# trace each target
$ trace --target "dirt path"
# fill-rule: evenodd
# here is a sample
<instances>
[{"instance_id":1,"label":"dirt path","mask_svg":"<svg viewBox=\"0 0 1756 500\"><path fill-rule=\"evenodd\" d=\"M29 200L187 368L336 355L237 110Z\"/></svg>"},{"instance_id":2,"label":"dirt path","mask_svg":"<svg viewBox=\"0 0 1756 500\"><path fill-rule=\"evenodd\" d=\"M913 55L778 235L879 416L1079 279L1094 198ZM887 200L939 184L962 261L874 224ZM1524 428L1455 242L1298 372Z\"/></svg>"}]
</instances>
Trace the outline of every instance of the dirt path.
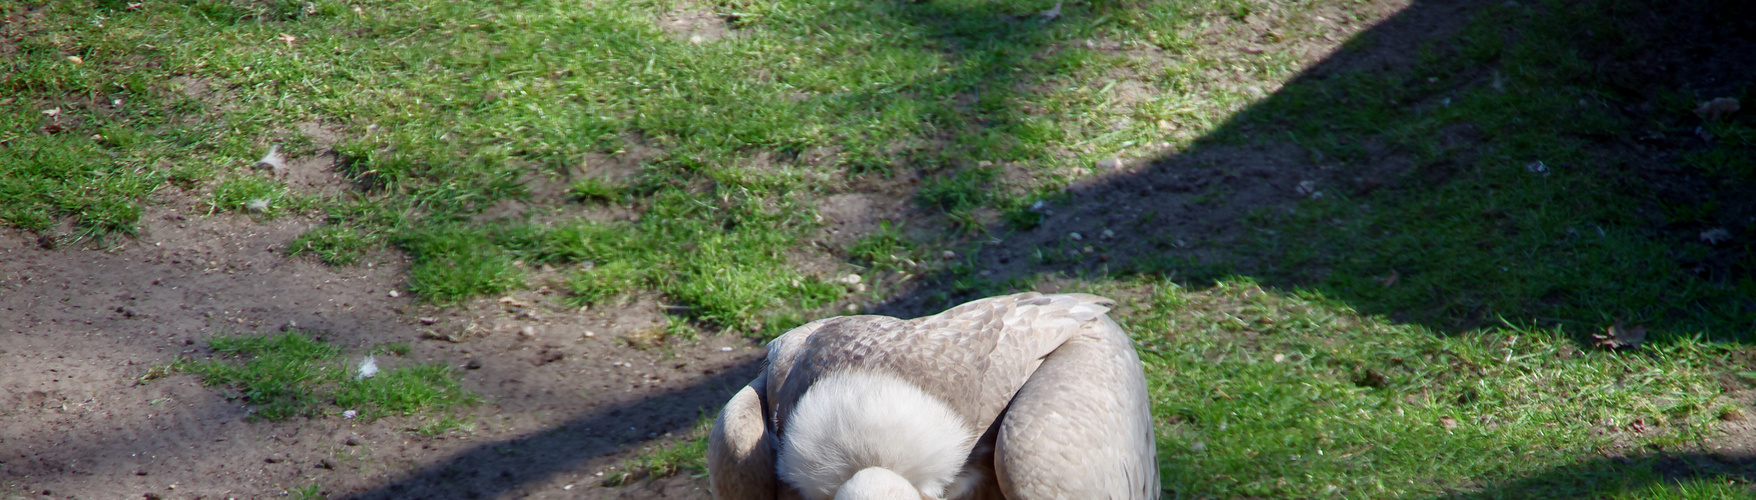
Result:
<instances>
[{"instance_id":1,"label":"dirt path","mask_svg":"<svg viewBox=\"0 0 1756 500\"><path fill-rule=\"evenodd\" d=\"M107 251L41 248L34 239L15 232L0 233L0 429L0 498L265 498L316 486L331 497L410 498L431 497L706 498L698 481L684 476L621 489L601 488L602 473L628 455L681 434L749 378L760 355L753 342L729 336L644 351L618 339L654 326L661 318L652 302L583 313L563 308L539 284L554 272L537 271L532 290L513 294L515 305L489 298L443 309L414 302L398 288L406 275L400 255L386 253L356 267L332 267L282 255L279 248L315 221L290 218L261 223L239 216L196 217L192 205L172 203L153 209L143 220L142 235ZM380 342L407 342L414 347L406 357L382 357L381 365L433 360L459 368L465 385L487 401L458 416L474 429L431 439L411 431L421 417L392 417L369 423L332 416L276 422L250 420L248 406L183 374L140 383L148 368L184 356L206 356L204 339L218 335L273 332L289 324L317 332L355 358Z\"/></svg>"}]
</instances>

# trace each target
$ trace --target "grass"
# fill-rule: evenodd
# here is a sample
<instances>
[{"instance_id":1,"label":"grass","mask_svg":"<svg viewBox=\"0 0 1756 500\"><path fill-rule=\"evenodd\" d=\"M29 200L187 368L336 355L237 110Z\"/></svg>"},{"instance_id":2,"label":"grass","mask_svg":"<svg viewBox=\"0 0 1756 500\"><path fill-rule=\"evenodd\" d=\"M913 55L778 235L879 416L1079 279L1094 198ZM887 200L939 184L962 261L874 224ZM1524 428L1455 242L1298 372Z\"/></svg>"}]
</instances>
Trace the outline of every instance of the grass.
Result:
<instances>
[{"instance_id":1,"label":"grass","mask_svg":"<svg viewBox=\"0 0 1756 500\"><path fill-rule=\"evenodd\" d=\"M713 418L705 415L680 439L645 449L632 458L624 460L612 471L606 474L602 484L611 487L623 486L647 479L667 477L686 472L702 476L707 472L706 455L708 444L708 434L711 429Z\"/></svg>"},{"instance_id":2,"label":"grass","mask_svg":"<svg viewBox=\"0 0 1756 500\"><path fill-rule=\"evenodd\" d=\"M1712 438L1725 405L1717 361L1736 348L1698 338L1638 352L1583 350L1549 332L1509 325L1497 330L1450 337L1361 315L1345 305L1316 294L1276 294L1248 281L1228 281L1200 291L1145 280L1132 289L1106 292L1134 298L1121 318L1138 338L1151 389L1167 492L1186 497L1303 497L1392 498L1449 494L1479 478L1525 477L1575 465L1582 457L1600 457L1636 440L1651 449L1685 448ZM1499 496L1636 496L1666 481L1655 462L1617 468L1600 483L1564 475L1499 489Z\"/></svg>"},{"instance_id":3,"label":"grass","mask_svg":"<svg viewBox=\"0 0 1756 500\"><path fill-rule=\"evenodd\" d=\"M358 378L340 357L341 349L296 329L278 334L221 337L210 340L209 345L216 355L216 359L179 361L172 368L199 376L205 385L229 388L252 406L252 417L267 420L283 420L291 417L338 413L342 410L353 410L368 420L390 415L410 415L472 404L477 399L459 386L452 370L442 365L421 363L400 366L380 372L374 377ZM407 352L407 344L383 346L385 352Z\"/></svg>"},{"instance_id":4,"label":"grass","mask_svg":"<svg viewBox=\"0 0 1756 500\"><path fill-rule=\"evenodd\" d=\"M1410 48L1407 64L1350 66L1307 76L1297 50L1376 17L1369 2L1226 0L1067 3L1053 22L1038 16L1057 2L772 0L690 4L672 1L259 3L198 0L180 3L40 2L0 6L0 15L13 15L0 80L0 221L57 241L109 242L135 234L154 199L192 201L212 213L323 219L286 250L344 267L386 247L410 256L410 290L442 304L534 285L527 269L554 266L573 304L607 308L639 296L657 299L673 316L647 340L693 337L698 328L771 336L811 318L838 313L852 289L835 278L856 270L881 293L901 290L937 300L1019 290L1070 268L1091 288L1135 302L1121 317L1138 337L1151 374L1167 492L1197 497L1728 497L1749 491L1735 475L1678 480L1661 472L1667 459L1711 438L1712 420L1728 413L1726 366L1747 358L1755 314L1745 198L1756 174L1749 112L1707 121L1692 112L1709 97L1748 97L1748 78L1721 86L1730 95L1695 95L1687 80L1645 76L1624 63L1689 40L1667 37L1705 4L1659 9L1640 1L1493 3L1444 36L1405 43L1370 30L1346 42L1333 59L1360 61ZM1161 253L1099 269L1079 267L1084 243L1037 249L1024 279L993 283L976 264L986 242L1032 228L1104 159L1291 144L1334 180L1290 211L1241 206L1221 187L1197 193L1195 205L1238 207L1243 237L1199 260L1171 250L1209 243L1163 239ZM388 414L442 408L463 398L440 370L350 381L331 346L283 336L215 342L222 359L185 365L211 382L240 390L263 417L323 412L343 400ZM929 216L888 222L844 248L811 249L821 199L850 192L905 198ZM346 194L303 193L253 166L274 145L293 158L335 153ZM654 20L680 9L708 9L726 17L731 35L715 40ZM1651 340L1638 351L1598 351L1588 337L1615 322L1651 326ZM691 445L658 451L637 468L653 475L689 468L700 452ZM1672 159L1689 181L1655 180L1643 169ZM463 424L445 416L422 428L439 435ZM844 260L832 271L802 263L823 254ZM906 273L920 288L878 286ZM1714 228L1734 238L1721 244L1702 240Z\"/></svg>"}]
</instances>

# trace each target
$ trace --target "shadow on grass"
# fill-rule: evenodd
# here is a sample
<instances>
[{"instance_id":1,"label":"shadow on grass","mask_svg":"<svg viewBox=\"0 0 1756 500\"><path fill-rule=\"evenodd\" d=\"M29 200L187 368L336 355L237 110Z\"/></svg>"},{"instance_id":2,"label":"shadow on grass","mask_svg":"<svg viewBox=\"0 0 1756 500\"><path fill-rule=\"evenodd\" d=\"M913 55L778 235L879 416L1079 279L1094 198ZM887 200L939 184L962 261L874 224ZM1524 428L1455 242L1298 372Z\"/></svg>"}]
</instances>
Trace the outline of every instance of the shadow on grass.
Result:
<instances>
[{"instance_id":1,"label":"shadow on grass","mask_svg":"<svg viewBox=\"0 0 1756 500\"><path fill-rule=\"evenodd\" d=\"M1480 491L1435 497L1447 500L1475 500L1521 498L1643 498L1662 497L1666 490L1692 498L1737 498L1756 493L1750 483L1756 480L1756 457L1692 453L1656 453L1612 458L1598 457L1512 481L1486 487Z\"/></svg>"},{"instance_id":2,"label":"shadow on grass","mask_svg":"<svg viewBox=\"0 0 1756 500\"><path fill-rule=\"evenodd\" d=\"M1751 114L1707 120L1696 105L1716 97L1743 97L1750 91L1756 62L1739 55L1756 49L1756 28L1745 4L1703 0L1657 5L1652 2L1497 4L1455 1L1421 2L1392 16L1184 150L1132 162L1047 198L1038 210L1020 209L987 230L996 237L926 286L877 308L901 316L929 313L967 298L1023 288L1041 277L1159 275L1197 286L1227 275L1243 275L1279 289L1315 291L1369 313L1451 334L1502 324L1554 328L1582 342L1618 322L1653 325L1652 342L1701 335L1711 339L1750 342L1756 306L1756 165Z\"/></svg>"}]
</instances>

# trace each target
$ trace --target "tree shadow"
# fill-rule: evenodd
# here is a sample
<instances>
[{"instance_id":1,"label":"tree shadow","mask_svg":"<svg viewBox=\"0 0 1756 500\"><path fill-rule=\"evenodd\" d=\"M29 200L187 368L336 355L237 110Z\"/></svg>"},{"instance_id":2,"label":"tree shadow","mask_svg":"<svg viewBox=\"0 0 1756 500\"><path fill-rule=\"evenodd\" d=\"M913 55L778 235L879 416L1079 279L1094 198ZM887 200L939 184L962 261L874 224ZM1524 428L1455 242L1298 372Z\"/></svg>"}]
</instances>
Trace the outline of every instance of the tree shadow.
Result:
<instances>
[{"instance_id":1,"label":"tree shadow","mask_svg":"<svg viewBox=\"0 0 1756 500\"><path fill-rule=\"evenodd\" d=\"M482 444L372 490L347 496L358 499L447 498L492 498L560 473L574 470L586 461L640 445L659 435L689 429L700 411L715 411L733 393L754 378L761 363L753 363L729 369L699 380L690 386L669 391L637 401L608 406L560 425L526 436ZM656 421L630 421L629 415L660 415L665 413L679 417Z\"/></svg>"},{"instance_id":2,"label":"tree shadow","mask_svg":"<svg viewBox=\"0 0 1756 500\"><path fill-rule=\"evenodd\" d=\"M1182 150L1117 165L985 227L993 238L924 285L874 308L881 313L909 316L934 312L964 299L1023 288L1042 276L1165 276L1197 286L1225 276L1246 276L1277 289L1315 291L1371 314L1449 334L1501 324L1558 328L1582 342L1612 323L1654 324L1653 342L1701 334L1715 340L1751 341L1747 325L1756 320L1756 259L1750 251L1756 227L1756 184L1749 142L1712 133L1744 134L1755 121L1746 116L1713 121L1694 112L1699 101L1749 92L1756 63L1737 55L1756 49L1756 33L1744 4L1704 0L1657 7L1645 3L1533 5L1451 1L1420 2L1391 16Z\"/></svg>"},{"instance_id":3,"label":"tree shadow","mask_svg":"<svg viewBox=\"0 0 1756 500\"><path fill-rule=\"evenodd\" d=\"M1756 488L1749 485L1756 480L1756 457L1699 453L1668 453L1660 452L1621 457L1597 457L1504 483L1488 486L1479 491L1443 495L1434 498L1450 500L1477 500L1511 498L1594 498L1651 496L1664 489L1681 490L1689 494L1707 497L1733 497L1756 493Z\"/></svg>"}]
</instances>

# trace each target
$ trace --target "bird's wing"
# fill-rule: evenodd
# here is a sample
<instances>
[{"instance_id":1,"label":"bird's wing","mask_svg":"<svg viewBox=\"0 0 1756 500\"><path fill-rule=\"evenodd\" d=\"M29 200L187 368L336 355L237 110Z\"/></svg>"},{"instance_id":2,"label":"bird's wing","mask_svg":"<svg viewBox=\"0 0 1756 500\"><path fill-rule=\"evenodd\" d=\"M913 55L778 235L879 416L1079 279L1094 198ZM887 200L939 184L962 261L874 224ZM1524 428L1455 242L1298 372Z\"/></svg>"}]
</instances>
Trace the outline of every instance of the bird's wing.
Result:
<instances>
[{"instance_id":1,"label":"bird's wing","mask_svg":"<svg viewBox=\"0 0 1756 500\"><path fill-rule=\"evenodd\" d=\"M995 453L996 477L1007 499L1018 500L1065 498L1158 499L1160 492L1149 398L1139 359L1127 334L1105 316L1099 321L1085 323L1080 333L1054 350L1017 393L1001 418Z\"/></svg>"},{"instance_id":2,"label":"bird's wing","mask_svg":"<svg viewBox=\"0 0 1756 500\"><path fill-rule=\"evenodd\" d=\"M776 476L774 464L773 436L767 429L764 421L761 397L765 383L763 375L736 393L716 418L709 437L708 460L711 490L717 500L772 500L776 498Z\"/></svg>"}]
</instances>

